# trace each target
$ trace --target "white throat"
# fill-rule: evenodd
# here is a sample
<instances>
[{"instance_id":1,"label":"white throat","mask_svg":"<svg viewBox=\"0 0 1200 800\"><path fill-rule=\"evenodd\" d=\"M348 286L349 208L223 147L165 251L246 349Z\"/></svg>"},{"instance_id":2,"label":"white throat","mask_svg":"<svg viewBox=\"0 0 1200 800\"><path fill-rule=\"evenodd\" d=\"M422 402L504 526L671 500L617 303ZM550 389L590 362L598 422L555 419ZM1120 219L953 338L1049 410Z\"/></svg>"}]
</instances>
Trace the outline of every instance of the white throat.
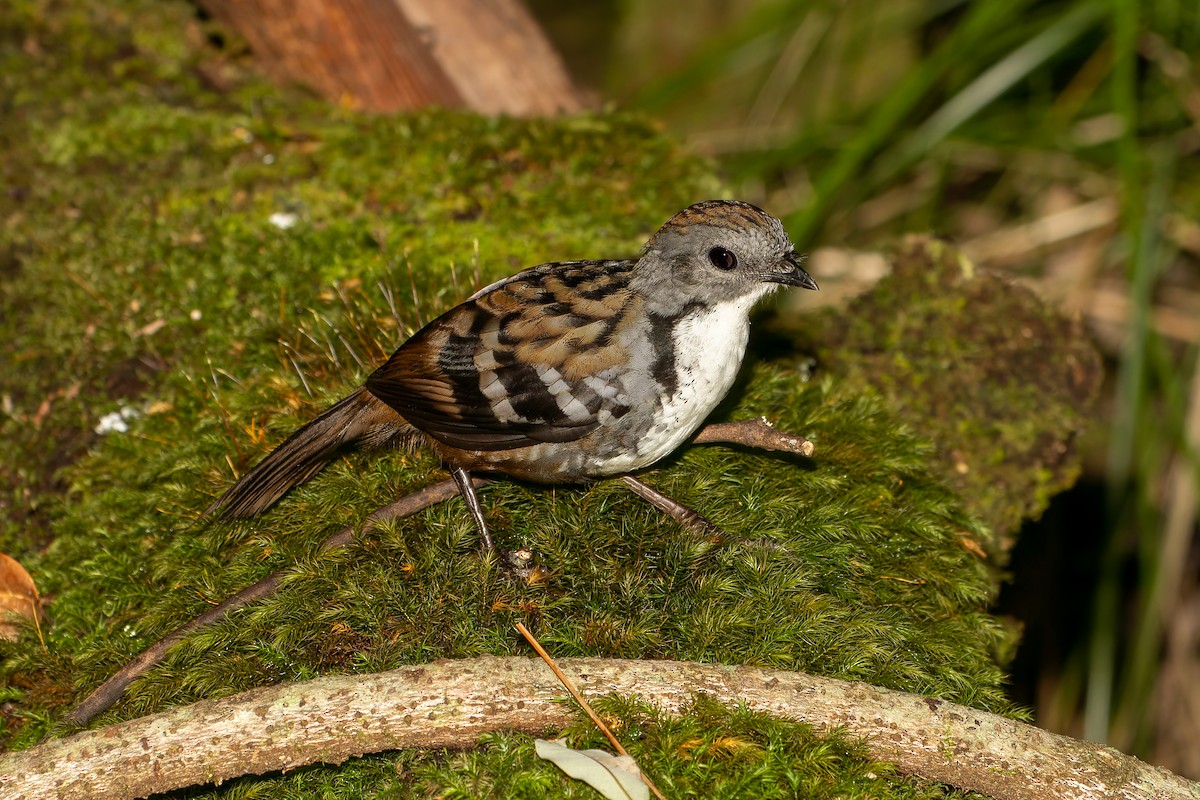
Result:
<instances>
[{"instance_id":1,"label":"white throat","mask_svg":"<svg viewBox=\"0 0 1200 800\"><path fill-rule=\"evenodd\" d=\"M749 334L749 310L758 297L745 297L694 310L680 319L673 330L676 386L674 393L659 398L660 407L655 409L653 424L633 449L605 465L612 472L634 470L652 464L674 451L696 431L712 411L724 398L734 383L744 357Z\"/></svg>"}]
</instances>

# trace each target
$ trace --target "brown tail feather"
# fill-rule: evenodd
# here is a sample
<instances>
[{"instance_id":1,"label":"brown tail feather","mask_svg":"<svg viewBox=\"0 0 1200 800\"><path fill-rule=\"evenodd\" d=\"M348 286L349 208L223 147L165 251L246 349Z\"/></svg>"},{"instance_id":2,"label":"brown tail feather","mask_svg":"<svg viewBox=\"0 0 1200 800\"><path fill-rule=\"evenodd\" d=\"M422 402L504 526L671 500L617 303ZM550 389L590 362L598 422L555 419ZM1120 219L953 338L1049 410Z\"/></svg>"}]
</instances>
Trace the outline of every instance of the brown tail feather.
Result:
<instances>
[{"instance_id":1,"label":"brown tail feather","mask_svg":"<svg viewBox=\"0 0 1200 800\"><path fill-rule=\"evenodd\" d=\"M307 481L323 468L345 448L360 444L371 446L385 446L416 435L415 429L398 414L364 388L360 388L296 431L244 475L204 512L230 518L250 517L262 513L293 488Z\"/></svg>"}]
</instances>

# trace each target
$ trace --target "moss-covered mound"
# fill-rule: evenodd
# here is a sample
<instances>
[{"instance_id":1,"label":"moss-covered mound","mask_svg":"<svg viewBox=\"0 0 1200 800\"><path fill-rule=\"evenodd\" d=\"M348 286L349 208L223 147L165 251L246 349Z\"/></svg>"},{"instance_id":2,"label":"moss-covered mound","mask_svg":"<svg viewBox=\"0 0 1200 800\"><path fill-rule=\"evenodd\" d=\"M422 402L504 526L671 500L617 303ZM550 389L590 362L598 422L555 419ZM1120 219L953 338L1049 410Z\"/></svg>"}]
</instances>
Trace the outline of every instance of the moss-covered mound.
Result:
<instances>
[{"instance_id":1,"label":"moss-covered mound","mask_svg":"<svg viewBox=\"0 0 1200 800\"><path fill-rule=\"evenodd\" d=\"M354 115L258 84L213 53L186 3L12 0L0 18L0 219L0 399L0 548L26 562L47 600L47 621L15 643L0 643L3 733L8 746L25 746L52 730L71 705L155 639L275 569L289 570L279 593L186 640L101 721L109 721L261 684L484 653L527 653L511 625L523 620L555 654L691 659L767 665L871 682L1007 712L1000 656L1012 642L987 610L997 578L976 546L989 532L930 467L936 451L881 395L831 369L810 381L795 357L755 360L720 417L765 416L817 443L808 460L710 446L689 448L643 477L746 543L713 544L677 526L613 482L551 489L501 481L481 492L499 547L530 547L539 566L535 580L518 580L480 553L468 514L459 499L377 529L350 547L320 554L323 538L397 496L445 476L429 453L350 454L259 520L213 524L198 512L296 425L351 389L406 335L486 282L541 261L631 254L667 216L691 202L722 194L710 168L641 121L613 114L551 121L493 120L442 111L382 118ZM717 766L687 772L693 796L738 796L739 769L771 778L745 785L753 796L845 796L941 796L942 790L897 779L844 744L760 720L703 707L682 723L657 722L629 708L630 725L648 725L648 753L679 753L679 740ZM543 766L532 788L510 775L533 770L527 739L499 736L474 755L392 754L191 795L425 795L574 796L582 791Z\"/></svg>"},{"instance_id":2,"label":"moss-covered mound","mask_svg":"<svg viewBox=\"0 0 1200 800\"><path fill-rule=\"evenodd\" d=\"M997 559L1005 561L1022 520L1039 517L1052 497L1074 483L1081 469L1076 440L1089 421L1103 372L1098 353L1084 334L1079 320L1069 320L1009 277L979 270L952 246L928 236L914 234L892 249L890 275L848 305L797 324L801 347L812 347L822 367L838 375L843 384L881 393L890 411L936 443L936 453L927 465L962 498L966 511L982 519L990 533L981 544Z\"/></svg>"}]
</instances>

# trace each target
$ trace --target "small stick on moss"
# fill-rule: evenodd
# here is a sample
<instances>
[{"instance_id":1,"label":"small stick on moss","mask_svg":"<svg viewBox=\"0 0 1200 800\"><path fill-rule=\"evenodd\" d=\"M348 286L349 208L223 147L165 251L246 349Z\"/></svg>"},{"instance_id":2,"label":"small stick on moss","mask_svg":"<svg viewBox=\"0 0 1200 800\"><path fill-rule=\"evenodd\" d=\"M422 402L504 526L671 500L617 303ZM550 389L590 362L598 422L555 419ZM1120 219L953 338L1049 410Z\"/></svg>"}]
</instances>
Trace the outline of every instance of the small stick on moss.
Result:
<instances>
[{"instance_id":1,"label":"small stick on moss","mask_svg":"<svg viewBox=\"0 0 1200 800\"><path fill-rule=\"evenodd\" d=\"M729 444L739 444L744 446L767 451L784 452L811 458L814 451L813 443L798 435L785 432L775 428L764 416L757 419L706 425L693 438L693 443L698 444L720 443Z\"/></svg>"},{"instance_id":2,"label":"small stick on moss","mask_svg":"<svg viewBox=\"0 0 1200 800\"><path fill-rule=\"evenodd\" d=\"M256 583L238 592L154 643L119 670L66 715L66 722L82 726L88 724L94 717L110 708L124 693L132 681L144 674L164 658L168 649L195 631L215 623L232 611L274 594L287 570L274 572ZM363 533L382 521L410 516L458 494L457 487L453 480L444 480L421 489L377 509L367 516L361 528ZM321 545L321 553L349 544L360 532L351 525L330 536ZM473 479L476 489L491 482L483 479Z\"/></svg>"},{"instance_id":3,"label":"small stick on moss","mask_svg":"<svg viewBox=\"0 0 1200 800\"><path fill-rule=\"evenodd\" d=\"M605 723L594 710L580 692L527 628L519 621L515 627L535 650L592 721L610 742L621 756L630 756L627 751ZM653 782L639 767L639 774L643 782L655 796L661 800L667 800Z\"/></svg>"},{"instance_id":4,"label":"small stick on moss","mask_svg":"<svg viewBox=\"0 0 1200 800\"><path fill-rule=\"evenodd\" d=\"M146 672L161 661L170 647L182 640L190 633L214 623L231 611L273 593L277 588L285 571L281 570L240 591L199 616L186 623L144 650L98 687L86 698L66 715L65 719L68 723L82 726L88 724L94 717L110 708L124 693L132 681Z\"/></svg>"}]
</instances>

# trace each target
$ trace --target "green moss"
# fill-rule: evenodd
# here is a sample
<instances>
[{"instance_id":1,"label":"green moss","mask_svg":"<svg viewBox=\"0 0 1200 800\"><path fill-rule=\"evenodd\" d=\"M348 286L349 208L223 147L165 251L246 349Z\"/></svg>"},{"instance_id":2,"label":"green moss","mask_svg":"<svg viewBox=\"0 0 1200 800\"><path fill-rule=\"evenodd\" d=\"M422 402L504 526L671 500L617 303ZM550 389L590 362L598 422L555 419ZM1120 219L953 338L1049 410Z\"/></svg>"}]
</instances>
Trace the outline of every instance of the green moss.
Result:
<instances>
[{"instance_id":1,"label":"green moss","mask_svg":"<svg viewBox=\"0 0 1200 800\"><path fill-rule=\"evenodd\" d=\"M707 446L687 448L645 479L748 542L716 546L681 529L612 482L550 489L500 481L482 495L500 547L528 546L537 554L540 579L517 582L481 554L460 500L380 528L346 549L319 555L320 541L382 503L445 475L430 454L349 455L259 520L230 524L201 520L198 511L292 428L353 387L411 331L485 282L541 261L630 254L670 214L692 201L722 194L710 168L640 120L618 115L518 122L443 111L384 117L354 115L262 86L206 51L185 3L16 1L0 23L0 77L9 105L0 116L0 165L9 191L0 195L0 330L7 369L0 372L0 547L25 561L49 602L44 648L32 630L17 643L0 643L8 742L22 747L51 729L70 706L153 640L274 569L289 571L279 594L185 640L104 719L110 721L266 683L485 653L527 653L511 626L524 620L556 654L696 659L797 669L899 688L1009 713L998 656L1012 641L988 612L996 575L971 548L988 534L976 487L932 475L939 453L898 399L916 378L889 385L863 380L867 358L915 362L878 316L849 315L843 335L853 353L827 350L828 372L815 383L788 360L754 362L720 417L763 415L817 442L811 461ZM895 797L935 794L862 761L842 740L807 738L797 751L780 723L701 708L698 721L644 723L649 757L676 773L681 796L787 795L783 787L805 786L818 796L880 796L872 771ZM403 797L429 790L464 796L477 781L504 796L532 796L544 780L564 796L574 793L550 767L532 765L528 739L498 736L474 754L383 756L273 779L247 779L201 794L277 796L304 790ZM753 759L719 756L671 767L667 743L688 735L712 742L731 726L752 742ZM991 450L971 468L1011 487L1008 456ZM95 434L99 418L121 408L132 409L126 433ZM1002 421L1016 438L1033 436L1016 413ZM269 222L277 211L296 215L287 230ZM991 436L972 416L963 432ZM865 348L887 335L890 348Z\"/></svg>"}]
</instances>

